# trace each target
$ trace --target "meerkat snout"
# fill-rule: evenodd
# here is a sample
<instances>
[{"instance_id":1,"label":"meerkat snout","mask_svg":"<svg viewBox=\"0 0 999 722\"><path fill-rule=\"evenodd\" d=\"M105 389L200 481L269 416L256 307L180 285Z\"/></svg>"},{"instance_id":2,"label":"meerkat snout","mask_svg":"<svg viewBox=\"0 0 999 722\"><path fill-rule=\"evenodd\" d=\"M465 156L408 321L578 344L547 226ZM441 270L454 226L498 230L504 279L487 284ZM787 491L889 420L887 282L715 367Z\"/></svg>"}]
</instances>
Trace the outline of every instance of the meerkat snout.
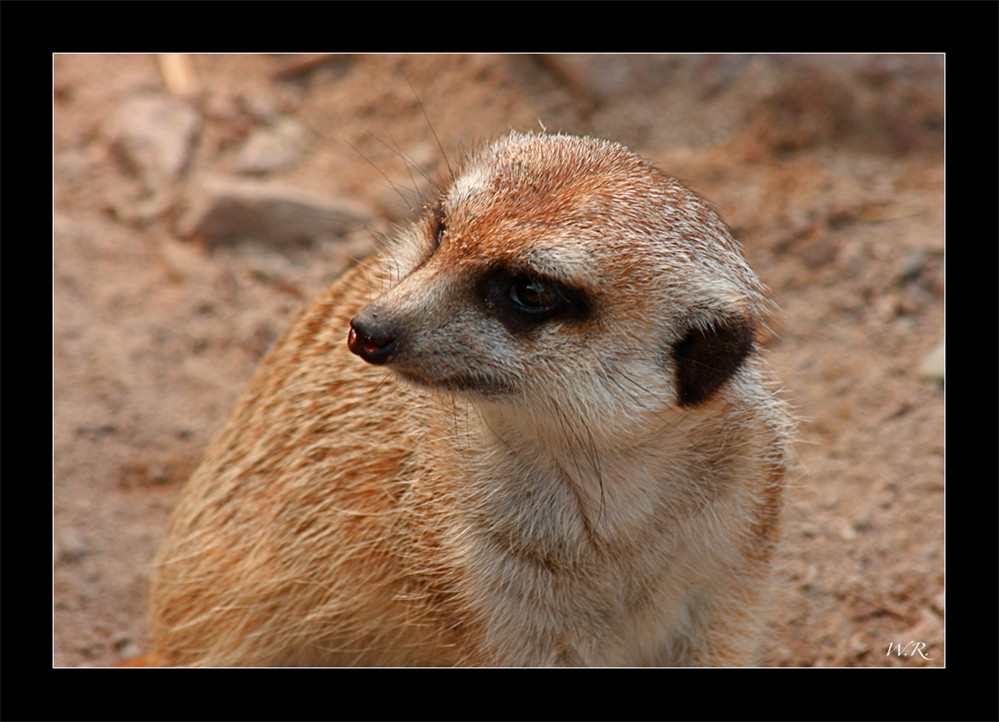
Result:
<instances>
[{"instance_id":1,"label":"meerkat snout","mask_svg":"<svg viewBox=\"0 0 999 722\"><path fill-rule=\"evenodd\" d=\"M519 352L530 346L529 337L543 325L581 317L588 307L582 292L538 273L486 262L484 268L470 271L472 282L457 282L452 274L435 274L428 278L409 277L406 282L360 310L350 321L346 343L352 352L371 364L395 366L403 376L412 379L414 369L424 367L429 385L434 385L456 357L457 363L476 366L475 355L480 355L479 362L499 368L501 359L515 359ZM474 392L483 390L481 377L464 390ZM486 348L480 343L483 335L492 336L495 343ZM506 343L505 353L499 350L500 336ZM445 266L449 262L445 257L441 262ZM501 384L509 389L513 384Z\"/></svg>"},{"instance_id":2,"label":"meerkat snout","mask_svg":"<svg viewBox=\"0 0 999 722\"><path fill-rule=\"evenodd\" d=\"M348 347L354 353L369 363L377 365L388 363L398 342L398 332L384 324L378 324L375 314L370 313L364 314L359 314L351 320L347 340Z\"/></svg>"},{"instance_id":3,"label":"meerkat snout","mask_svg":"<svg viewBox=\"0 0 999 722\"><path fill-rule=\"evenodd\" d=\"M420 218L381 253L346 273L306 308L269 352L181 495L156 562L150 601L150 661L166 665L736 665L757 663L767 621L769 567L776 539L791 420L774 392L756 336L771 303L727 227L701 198L619 144L574 136L513 133L465 159Z\"/></svg>"}]
</instances>

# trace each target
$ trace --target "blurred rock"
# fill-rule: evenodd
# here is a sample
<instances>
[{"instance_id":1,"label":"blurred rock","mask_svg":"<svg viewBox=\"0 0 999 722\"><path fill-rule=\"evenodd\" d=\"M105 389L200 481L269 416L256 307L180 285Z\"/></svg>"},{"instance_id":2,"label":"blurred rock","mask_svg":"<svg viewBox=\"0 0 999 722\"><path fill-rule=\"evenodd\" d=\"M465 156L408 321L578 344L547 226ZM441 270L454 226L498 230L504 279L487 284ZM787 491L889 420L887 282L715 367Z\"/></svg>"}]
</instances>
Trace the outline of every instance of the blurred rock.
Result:
<instances>
[{"instance_id":1,"label":"blurred rock","mask_svg":"<svg viewBox=\"0 0 999 722\"><path fill-rule=\"evenodd\" d=\"M154 191L181 178L189 163L194 146L199 136L202 122L200 114L191 106L178 98L141 92L123 100L103 131L117 157L128 170L137 175L148 189Z\"/></svg>"},{"instance_id":2,"label":"blurred rock","mask_svg":"<svg viewBox=\"0 0 999 722\"><path fill-rule=\"evenodd\" d=\"M62 529L58 536L57 543L58 560L71 562L79 560L91 553L91 547L77 530L72 528Z\"/></svg>"},{"instance_id":3,"label":"blurred rock","mask_svg":"<svg viewBox=\"0 0 999 722\"><path fill-rule=\"evenodd\" d=\"M178 223L177 230L182 237L196 237L210 244L248 240L254 240L277 244L292 244L327 238L338 238L354 227L369 223L369 214L357 204L318 196L271 182L207 175L189 186L187 209Z\"/></svg>"},{"instance_id":4,"label":"blurred rock","mask_svg":"<svg viewBox=\"0 0 999 722\"><path fill-rule=\"evenodd\" d=\"M938 345L933 348L924 358L920 366L920 374L925 378L943 381L945 377L945 342L941 341Z\"/></svg>"},{"instance_id":5,"label":"blurred rock","mask_svg":"<svg viewBox=\"0 0 999 722\"><path fill-rule=\"evenodd\" d=\"M271 126L259 128L251 132L244 142L237 157L237 166L240 173L253 174L263 174L293 167L300 161L306 147L307 139L306 131L294 121L283 119Z\"/></svg>"}]
</instances>

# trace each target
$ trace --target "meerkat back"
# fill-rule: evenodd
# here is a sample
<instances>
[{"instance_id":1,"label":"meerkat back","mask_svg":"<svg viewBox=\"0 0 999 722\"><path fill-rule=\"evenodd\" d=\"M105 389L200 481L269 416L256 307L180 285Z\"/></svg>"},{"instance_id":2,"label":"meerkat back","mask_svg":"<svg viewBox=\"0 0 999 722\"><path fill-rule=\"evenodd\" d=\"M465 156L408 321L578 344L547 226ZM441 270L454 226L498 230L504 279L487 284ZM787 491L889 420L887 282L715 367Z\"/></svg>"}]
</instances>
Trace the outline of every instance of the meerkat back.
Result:
<instances>
[{"instance_id":1,"label":"meerkat back","mask_svg":"<svg viewBox=\"0 0 999 722\"><path fill-rule=\"evenodd\" d=\"M769 559L775 542L790 420L772 390L755 339L768 310L764 290L725 225L698 197L621 146L587 137L512 134L468 158L418 220L383 253L348 272L303 310L265 358L181 495L153 569L148 665L731 665L756 663L768 594Z\"/></svg>"}]
</instances>

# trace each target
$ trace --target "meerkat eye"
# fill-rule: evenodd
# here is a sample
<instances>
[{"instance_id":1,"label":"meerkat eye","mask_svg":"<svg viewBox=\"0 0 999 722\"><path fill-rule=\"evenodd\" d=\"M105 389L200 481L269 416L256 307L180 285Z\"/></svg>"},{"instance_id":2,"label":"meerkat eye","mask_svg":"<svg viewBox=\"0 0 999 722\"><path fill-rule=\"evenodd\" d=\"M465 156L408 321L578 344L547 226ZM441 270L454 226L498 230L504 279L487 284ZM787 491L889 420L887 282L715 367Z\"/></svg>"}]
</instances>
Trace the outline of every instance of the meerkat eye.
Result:
<instances>
[{"instance_id":1,"label":"meerkat eye","mask_svg":"<svg viewBox=\"0 0 999 722\"><path fill-rule=\"evenodd\" d=\"M555 305L560 301L560 297L554 285L541 280L526 276L515 278L509 290L509 298L523 310L529 313L544 313L552 310Z\"/></svg>"},{"instance_id":2,"label":"meerkat eye","mask_svg":"<svg viewBox=\"0 0 999 722\"><path fill-rule=\"evenodd\" d=\"M588 298L583 290L554 279L535 274L498 269L484 276L479 289L487 309L513 333L526 332L545 322L556 319L563 320L579 319L587 315L590 309Z\"/></svg>"}]
</instances>

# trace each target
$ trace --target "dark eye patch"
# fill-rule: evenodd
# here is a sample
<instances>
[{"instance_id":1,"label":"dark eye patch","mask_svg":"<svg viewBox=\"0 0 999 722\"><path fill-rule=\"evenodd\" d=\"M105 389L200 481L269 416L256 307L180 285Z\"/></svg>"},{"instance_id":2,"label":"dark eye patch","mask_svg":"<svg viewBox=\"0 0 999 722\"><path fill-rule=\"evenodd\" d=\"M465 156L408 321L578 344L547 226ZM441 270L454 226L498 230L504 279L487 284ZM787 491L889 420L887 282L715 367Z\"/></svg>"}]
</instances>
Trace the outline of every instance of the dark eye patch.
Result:
<instances>
[{"instance_id":1,"label":"dark eye patch","mask_svg":"<svg viewBox=\"0 0 999 722\"><path fill-rule=\"evenodd\" d=\"M525 333L547 322L559 320L577 320L589 315L590 304L586 294L580 289L556 279L537 273L507 268L500 268L486 274L480 284L479 291L488 310L514 334Z\"/></svg>"},{"instance_id":2,"label":"dark eye patch","mask_svg":"<svg viewBox=\"0 0 999 722\"><path fill-rule=\"evenodd\" d=\"M430 235L434 242L435 249L440 242L442 235L446 229L445 218L445 214L442 201L439 201L429 209Z\"/></svg>"}]
</instances>

